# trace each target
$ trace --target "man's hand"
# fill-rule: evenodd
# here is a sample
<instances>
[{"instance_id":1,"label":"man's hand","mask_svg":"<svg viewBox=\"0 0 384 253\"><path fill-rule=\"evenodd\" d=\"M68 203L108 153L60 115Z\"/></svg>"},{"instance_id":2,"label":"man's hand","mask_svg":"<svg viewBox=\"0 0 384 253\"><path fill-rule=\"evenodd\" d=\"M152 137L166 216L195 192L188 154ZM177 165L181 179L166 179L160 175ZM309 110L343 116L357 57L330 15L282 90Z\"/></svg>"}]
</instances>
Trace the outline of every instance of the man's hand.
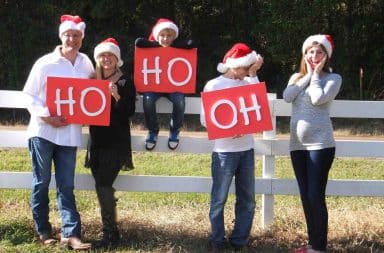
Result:
<instances>
[{"instance_id":1,"label":"man's hand","mask_svg":"<svg viewBox=\"0 0 384 253\"><path fill-rule=\"evenodd\" d=\"M244 136L243 134L238 134L232 137L234 139L240 138Z\"/></svg>"},{"instance_id":2,"label":"man's hand","mask_svg":"<svg viewBox=\"0 0 384 253\"><path fill-rule=\"evenodd\" d=\"M41 117L42 120L46 123L50 125L55 128L63 127L64 126L68 125L67 121L66 123L66 118L62 116L48 116L46 117Z\"/></svg>"}]
</instances>

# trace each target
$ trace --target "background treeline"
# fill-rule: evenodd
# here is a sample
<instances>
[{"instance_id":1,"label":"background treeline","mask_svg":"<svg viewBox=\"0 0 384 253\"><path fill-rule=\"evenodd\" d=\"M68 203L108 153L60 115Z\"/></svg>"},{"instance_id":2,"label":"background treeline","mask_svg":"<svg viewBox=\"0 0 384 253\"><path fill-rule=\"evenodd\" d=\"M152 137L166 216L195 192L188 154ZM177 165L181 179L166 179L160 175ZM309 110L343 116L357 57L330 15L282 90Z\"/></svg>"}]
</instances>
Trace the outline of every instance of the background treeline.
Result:
<instances>
[{"instance_id":1,"label":"background treeline","mask_svg":"<svg viewBox=\"0 0 384 253\"><path fill-rule=\"evenodd\" d=\"M289 0L270 1L244 0L231 1L215 0L127 0L75 0L57 1L47 0L33 1L1 0L0 7L0 70L0 89L21 90L34 61L45 53L53 50L54 46L60 43L58 36L59 16L64 13L80 15L85 21L87 26L82 52L87 53L93 60L93 47L106 37L113 36L120 42L124 63L123 70L127 73L132 73L134 41L137 37L147 37L155 21L161 17L173 19L180 27L180 38L191 38L196 42L199 54L197 94L201 91L206 81L218 75L216 65L232 44L241 41L249 44L259 53L265 57L265 64L258 76L267 82L269 92L275 92L280 97L289 77L297 68L300 58L302 41L309 35L319 33L327 33L333 36L336 46L333 58L333 70L343 76L343 87L338 99L362 99L375 100L384 98L383 84L384 60L384 0L315 0L311 1Z\"/></svg>"}]
</instances>

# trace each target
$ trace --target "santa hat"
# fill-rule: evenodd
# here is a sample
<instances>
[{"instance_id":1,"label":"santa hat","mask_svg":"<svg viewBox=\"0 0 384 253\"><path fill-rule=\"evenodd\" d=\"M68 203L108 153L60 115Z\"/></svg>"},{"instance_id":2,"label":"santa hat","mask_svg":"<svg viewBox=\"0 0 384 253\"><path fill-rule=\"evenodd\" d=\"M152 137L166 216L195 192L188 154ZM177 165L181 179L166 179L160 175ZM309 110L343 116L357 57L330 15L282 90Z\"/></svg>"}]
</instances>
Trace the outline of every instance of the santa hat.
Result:
<instances>
[{"instance_id":1,"label":"santa hat","mask_svg":"<svg viewBox=\"0 0 384 253\"><path fill-rule=\"evenodd\" d=\"M105 52L109 52L113 54L117 57L118 61L117 66L120 67L123 65L123 61L121 60L121 56L120 49L118 43L114 38L111 37L106 39L97 45L94 50L94 58L96 62L97 60L98 55Z\"/></svg>"},{"instance_id":2,"label":"santa hat","mask_svg":"<svg viewBox=\"0 0 384 253\"><path fill-rule=\"evenodd\" d=\"M230 68L245 67L249 66L256 62L257 58L257 53L248 47L246 44L242 43L236 43L225 55L222 62L218 64L217 69L219 72L224 73Z\"/></svg>"},{"instance_id":3,"label":"santa hat","mask_svg":"<svg viewBox=\"0 0 384 253\"><path fill-rule=\"evenodd\" d=\"M308 37L304 42L302 48L302 52L304 56L306 49L307 49L312 46L313 42L317 42L325 47L328 57L331 58L333 51L334 47L335 47L331 36L327 34L316 34L318 35L313 35Z\"/></svg>"},{"instance_id":4,"label":"santa hat","mask_svg":"<svg viewBox=\"0 0 384 253\"><path fill-rule=\"evenodd\" d=\"M175 33L176 34L175 38L179 37L178 36L179 31L177 25L172 21L168 19L162 18L160 18L154 26L150 35L148 39L152 41L158 41L158 36L161 30L162 31L164 29L172 29Z\"/></svg>"},{"instance_id":5,"label":"santa hat","mask_svg":"<svg viewBox=\"0 0 384 253\"><path fill-rule=\"evenodd\" d=\"M84 37L84 33L86 25L85 24L79 16L66 15L62 15L60 21L61 19L61 23L59 27L59 37L61 37L63 33L67 31L68 30L77 30L81 32L82 33L82 37Z\"/></svg>"}]
</instances>

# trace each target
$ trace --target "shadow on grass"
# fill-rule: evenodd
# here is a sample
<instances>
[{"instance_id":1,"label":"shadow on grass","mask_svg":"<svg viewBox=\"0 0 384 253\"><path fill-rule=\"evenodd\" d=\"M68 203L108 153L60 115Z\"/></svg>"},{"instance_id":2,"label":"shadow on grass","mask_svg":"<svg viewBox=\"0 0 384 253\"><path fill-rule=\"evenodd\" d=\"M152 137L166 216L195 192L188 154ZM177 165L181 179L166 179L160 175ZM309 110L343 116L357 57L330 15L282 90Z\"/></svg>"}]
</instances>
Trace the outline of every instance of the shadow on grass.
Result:
<instances>
[{"instance_id":1,"label":"shadow on grass","mask_svg":"<svg viewBox=\"0 0 384 253\"><path fill-rule=\"evenodd\" d=\"M133 221L125 218L119 221L119 225L121 233L122 239L117 248L109 252L126 252L123 250L132 250L128 252L149 252L186 253L194 253L207 252L207 239L209 232L204 229L198 230L191 229L188 224L182 225L183 224L168 225L163 227L149 223ZM256 235L252 235L250 239L249 248L241 250L241 252L283 253L291 252L293 248L301 246L306 243L306 238L302 236L294 235L285 236L284 233L290 233L290 231L275 231L273 227L271 230L267 230ZM342 253L375 253L384 252L383 240L379 239L384 237L384 233L374 238L346 238L334 239L329 242L329 252ZM92 239L96 239L94 235L101 237L100 231L101 229L100 225L94 224L87 224L88 229L92 230ZM229 246L224 252L232 252ZM109 251L98 251L101 252L107 252Z\"/></svg>"},{"instance_id":2,"label":"shadow on grass","mask_svg":"<svg viewBox=\"0 0 384 253\"><path fill-rule=\"evenodd\" d=\"M187 224L178 224L162 226L144 222L139 222L124 218L119 221L119 225L122 240L116 248L108 250L95 249L91 252L140 252L193 253L206 252L207 238L209 232L204 229L198 230L191 229ZM291 251L291 249L305 244L306 238L302 235L298 235L290 234L292 231L283 231L273 228L254 235L250 238L249 249L245 249L240 252L286 253ZM43 250L40 245L34 243L36 239L33 226L30 220L26 220L11 221L0 224L0 243L4 245L10 250L14 247L28 247L27 245L34 245L31 250L35 252L48 252L64 252L60 246L54 247L49 251ZM329 248L328 252L341 253L375 253L384 252L384 231L373 237L366 237L363 236L335 238L329 241ZM89 223L83 224L83 231L85 239L90 240L94 242L101 237L101 227L100 222ZM55 228L55 235L59 238L59 228ZM232 252L230 248L226 248L225 252ZM19 252L17 250L9 252Z\"/></svg>"},{"instance_id":3,"label":"shadow on grass","mask_svg":"<svg viewBox=\"0 0 384 253\"><path fill-rule=\"evenodd\" d=\"M34 241L34 234L33 229L30 225L28 220L18 220L20 221L7 222L6 221L4 225L2 221L0 224L0 237L1 241L7 241L11 244L13 245L17 245L25 243L30 243Z\"/></svg>"}]
</instances>

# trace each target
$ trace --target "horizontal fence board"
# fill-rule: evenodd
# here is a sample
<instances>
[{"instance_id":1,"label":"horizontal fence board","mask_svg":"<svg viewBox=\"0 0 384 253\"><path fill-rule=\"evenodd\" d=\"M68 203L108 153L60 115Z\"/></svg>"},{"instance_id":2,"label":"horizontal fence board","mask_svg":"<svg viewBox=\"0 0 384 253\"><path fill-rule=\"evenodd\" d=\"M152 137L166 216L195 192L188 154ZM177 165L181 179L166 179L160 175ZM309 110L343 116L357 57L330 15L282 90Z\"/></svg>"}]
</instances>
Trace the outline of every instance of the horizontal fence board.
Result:
<instances>
[{"instance_id":1,"label":"horizontal fence board","mask_svg":"<svg viewBox=\"0 0 384 253\"><path fill-rule=\"evenodd\" d=\"M18 109L22 108L26 108L24 95L21 91L1 90L0 91L0 108L18 108Z\"/></svg>"},{"instance_id":2,"label":"horizontal fence board","mask_svg":"<svg viewBox=\"0 0 384 253\"><path fill-rule=\"evenodd\" d=\"M384 157L384 141L352 140L336 140L336 157ZM186 153L212 153L213 141L208 140L205 136L201 137L192 137L182 136L183 133L181 133L179 146L176 150L172 151L167 147L168 136L159 136L158 142L155 148L152 152L163 152ZM268 140L255 138L255 154L260 155L289 156L289 141L286 139L274 139ZM27 148L27 139L26 131L14 130L2 130L0 133L0 148ZM146 152L145 145L144 145L146 137L145 135L132 135L132 150L139 152ZM85 149L87 145L88 135L89 134L85 133L81 136L83 137L81 149Z\"/></svg>"},{"instance_id":3,"label":"horizontal fence board","mask_svg":"<svg viewBox=\"0 0 384 253\"><path fill-rule=\"evenodd\" d=\"M114 184L115 189L120 191L141 192L166 192L173 193L210 193L212 181L211 177L181 176L169 176L137 175L118 175L118 176ZM0 178L5 178L8 180L0 180L0 188L11 189L31 189L32 176L32 172L0 172ZM95 190L94 184L95 184L94 180L91 174L75 174L75 189L80 190ZM257 194L271 193L271 180L269 179L256 178L255 190ZM50 189L54 189L56 188L54 173L51 178ZM234 183L232 182L230 189L230 193L234 193L235 191Z\"/></svg>"},{"instance_id":4,"label":"horizontal fence board","mask_svg":"<svg viewBox=\"0 0 384 253\"><path fill-rule=\"evenodd\" d=\"M371 101L349 100L334 100L331 107L330 113L331 117L350 118L384 118L384 101ZM25 108L23 93L20 91L0 90L0 108ZM268 94L270 107L272 116L290 116L291 112L291 104L286 102L282 99L273 99L274 94ZM201 106L201 97L190 97L186 96L186 103L185 114L200 114ZM158 100L157 113L170 113L172 109L172 105L167 99L162 97ZM143 113L142 101L142 97L138 95L136 105L136 112Z\"/></svg>"},{"instance_id":5,"label":"horizontal fence board","mask_svg":"<svg viewBox=\"0 0 384 253\"><path fill-rule=\"evenodd\" d=\"M384 196L384 180L357 180L335 179L329 179L327 184L326 195L331 196L344 196L377 197ZM299 195L299 191L296 179L281 179L273 178L272 181L272 194L277 195Z\"/></svg>"},{"instance_id":6,"label":"horizontal fence board","mask_svg":"<svg viewBox=\"0 0 384 253\"><path fill-rule=\"evenodd\" d=\"M380 119L384 118L384 101L370 101L348 100L334 100L330 108L330 116L337 118L380 118ZM274 116L291 116L291 103L287 103L282 99L277 99L273 101L273 111L271 108L271 114Z\"/></svg>"},{"instance_id":7,"label":"horizontal fence board","mask_svg":"<svg viewBox=\"0 0 384 253\"><path fill-rule=\"evenodd\" d=\"M171 176L119 175L116 180L114 186L118 191L141 192L156 192L179 193L210 193L212 181L210 177L178 176ZM371 196L373 197L384 196L384 181L380 180L329 180L328 183L326 194L330 196ZM257 194L282 195L298 195L299 193L296 180L292 179L276 179L256 178L255 190ZM0 188L9 189L31 189L32 173L28 172L0 172ZM80 190L94 190L94 180L91 174L75 174L75 189ZM53 173L51 181L50 188L55 190L55 179ZM235 193L233 181L229 193Z\"/></svg>"}]
</instances>

